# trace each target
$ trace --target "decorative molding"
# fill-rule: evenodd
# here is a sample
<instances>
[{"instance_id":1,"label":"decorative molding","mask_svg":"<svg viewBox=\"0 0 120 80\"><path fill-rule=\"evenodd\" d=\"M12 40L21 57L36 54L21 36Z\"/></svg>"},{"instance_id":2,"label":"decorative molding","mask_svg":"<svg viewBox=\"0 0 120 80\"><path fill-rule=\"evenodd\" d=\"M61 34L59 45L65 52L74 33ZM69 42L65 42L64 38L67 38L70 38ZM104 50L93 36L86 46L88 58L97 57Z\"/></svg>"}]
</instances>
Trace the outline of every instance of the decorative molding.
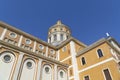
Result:
<instances>
[{"instance_id":1,"label":"decorative molding","mask_svg":"<svg viewBox=\"0 0 120 80\"><path fill-rule=\"evenodd\" d=\"M21 34L18 44L19 48L20 46L21 45L23 36Z\"/></svg>"},{"instance_id":2,"label":"decorative molding","mask_svg":"<svg viewBox=\"0 0 120 80\"><path fill-rule=\"evenodd\" d=\"M36 41L34 41L33 53L34 51L35 53L36 47Z\"/></svg>"},{"instance_id":3,"label":"decorative molding","mask_svg":"<svg viewBox=\"0 0 120 80\"><path fill-rule=\"evenodd\" d=\"M15 71L13 76L13 80L17 80L18 74L19 76L19 71L21 64L24 53L20 52L20 54L18 58L18 61L16 65Z\"/></svg>"},{"instance_id":4,"label":"decorative molding","mask_svg":"<svg viewBox=\"0 0 120 80\"><path fill-rule=\"evenodd\" d=\"M79 77L78 73L77 75L78 70L76 57L75 46L74 42L72 40L70 43L70 50L72 58L73 69L74 77L75 80L80 80Z\"/></svg>"},{"instance_id":5,"label":"decorative molding","mask_svg":"<svg viewBox=\"0 0 120 80\"><path fill-rule=\"evenodd\" d=\"M61 65L65 67L67 67L69 66L65 64L60 62L59 61L54 59L54 60L39 54L37 54L31 51L23 49L23 48L16 46L12 44L10 44L1 40L0 39L0 44L6 47L8 47L16 50L19 51L23 52L27 54L32 55L45 60L48 61L50 61L57 64Z\"/></svg>"},{"instance_id":6,"label":"decorative molding","mask_svg":"<svg viewBox=\"0 0 120 80\"><path fill-rule=\"evenodd\" d=\"M52 80L57 80L58 73L57 66L58 65L54 64L54 79Z\"/></svg>"},{"instance_id":7,"label":"decorative molding","mask_svg":"<svg viewBox=\"0 0 120 80\"><path fill-rule=\"evenodd\" d=\"M2 33L0 39L1 40L3 40L7 31L7 28L5 28Z\"/></svg>"},{"instance_id":8,"label":"decorative molding","mask_svg":"<svg viewBox=\"0 0 120 80\"><path fill-rule=\"evenodd\" d=\"M41 80L41 72L42 68L41 70L42 66L41 63L42 65L42 59L39 59L38 63L37 76L37 80Z\"/></svg>"},{"instance_id":9,"label":"decorative molding","mask_svg":"<svg viewBox=\"0 0 120 80\"><path fill-rule=\"evenodd\" d=\"M72 58L72 56L70 56L60 61L61 62L63 62L69 59L70 58Z\"/></svg>"}]
</instances>

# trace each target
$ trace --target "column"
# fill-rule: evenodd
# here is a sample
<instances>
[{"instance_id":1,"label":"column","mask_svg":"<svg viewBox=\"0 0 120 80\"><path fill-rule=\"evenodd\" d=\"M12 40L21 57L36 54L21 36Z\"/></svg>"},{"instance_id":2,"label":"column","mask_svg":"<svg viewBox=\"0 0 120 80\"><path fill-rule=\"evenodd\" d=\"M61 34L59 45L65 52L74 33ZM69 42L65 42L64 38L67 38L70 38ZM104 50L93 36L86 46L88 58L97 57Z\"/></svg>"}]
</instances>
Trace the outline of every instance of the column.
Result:
<instances>
[{"instance_id":1,"label":"column","mask_svg":"<svg viewBox=\"0 0 120 80\"><path fill-rule=\"evenodd\" d=\"M34 51L35 53L36 47L36 41L34 41L33 53Z\"/></svg>"},{"instance_id":2,"label":"column","mask_svg":"<svg viewBox=\"0 0 120 80\"><path fill-rule=\"evenodd\" d=\"M54 64L54 80L57 80L58 73L57 66L58 65Z\"/></svg>"},{"instance_id":3,"label":"column","mask_svg":"<svg viewBox=\"0 0 120 80\"><path fill-rule=\"evenodd\" d=\"M18 61L16 65L15 71L13 76L13 80L17 80L18 74L19 74L19 70L21 65L22 59L24 55L24 53L20 52L20 54L18 58Z\"/></svg>"},{"instance_id":4,"label":"column","mask_svg":"<svg viewBox=\"0 0 120 80\"><path fill-rule=\"evenodd\" d=\"M46 46L46 51L45 54L47 58L48 56L48 46Z\"/></svg>"},{"instance_id":5,"label":"column","mask_svg":"<svg viewBox=\"0 0 120 80\"><path fill-rule=\"evenodd\" d=\"M81 80L79 78L78 71L78 67L76 57L75 45L73 41L71 41L70 44L70 50L72 58L73 67L74 79L77 80Z\"/></svg>"},{"instance_id":6,"label":"column","mask_svg":"<svg viewBox=\"0 0 120 80\"><path fill-rule=\"evenodd\" d=\"M5 28L2 33L0 39L1 40L3 40L6 32L7 32L7 28Z\"/></svg>"},{"instance_id":7,"label":"column","mask_svg":"<svg viewBox=\"0 0 120 80\"><path fill-rule=\"evenodd\" d=\"M42 59L39 59L38 66L37 72L38 70L37 75L37 80L41 80L41 77L40 79L41 75L41 72L42 68L41 70L42 63Z\"/></svg>"},{"instance_id":8,"label":"column","mask_svg":"<svg viewBox=\"0 0 120 80\"><path fill-rule=\"evenodd\" d=\"M19 48L20 47L22 40L23 36L21 34L18 44Z\"/></svg>"}]
</instances>

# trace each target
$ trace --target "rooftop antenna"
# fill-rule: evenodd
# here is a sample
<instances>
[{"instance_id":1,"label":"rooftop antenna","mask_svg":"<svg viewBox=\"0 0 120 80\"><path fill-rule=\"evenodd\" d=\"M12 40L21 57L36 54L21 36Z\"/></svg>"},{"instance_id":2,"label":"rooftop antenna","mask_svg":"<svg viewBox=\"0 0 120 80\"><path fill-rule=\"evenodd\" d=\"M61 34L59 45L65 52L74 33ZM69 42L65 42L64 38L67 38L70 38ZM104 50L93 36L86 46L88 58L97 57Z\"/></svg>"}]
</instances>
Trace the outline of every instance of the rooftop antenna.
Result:
<instances>
[{"instance_id":1,"label":"rooftop antenna","mask_svg":"<svg viewBox=\"0 0 120 80\"><path fill-rule=\"evenodd\" d=\"M107 37L111 37L110 36L108 32L106 33Z\"/></svg>"}]
</instances>

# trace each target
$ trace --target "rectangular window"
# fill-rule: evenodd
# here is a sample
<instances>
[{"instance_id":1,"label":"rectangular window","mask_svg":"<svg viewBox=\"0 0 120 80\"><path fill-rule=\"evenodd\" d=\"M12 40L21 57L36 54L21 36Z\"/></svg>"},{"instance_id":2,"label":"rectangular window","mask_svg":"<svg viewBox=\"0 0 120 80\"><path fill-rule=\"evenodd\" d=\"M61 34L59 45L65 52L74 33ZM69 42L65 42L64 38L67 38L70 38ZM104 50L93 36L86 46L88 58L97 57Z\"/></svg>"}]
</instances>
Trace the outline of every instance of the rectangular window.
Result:
<instances>
[{"instance_id":1,"label":"rectangular window","mask_svg":"<svg viewBox=\"0 0 120 80\"><path fill-rule=\"evenodd\" d=\"M62 42L63 38L63 34L60 35L60 39Z\"/></svg>"},{"instance_id":2,"label":"rectangular window","mask_svg":"<svg viewBox=\"0 0 120 80\"><path fill-rule=\"evenodd\" d=\"M85 75L84 80L90 80L89 77L90 76L86 76Z\"/></svg>"},{"instance_id":3,"label":"rectangular window","mask_svg":"<svg viewBox=\"0 0 120 80\"><path fill-rule=\"evenodd\" d=\"M106 80L112 80L110 73L108 69L104 69L106 70L103 70Z\"/></svg>"}]
</instances>

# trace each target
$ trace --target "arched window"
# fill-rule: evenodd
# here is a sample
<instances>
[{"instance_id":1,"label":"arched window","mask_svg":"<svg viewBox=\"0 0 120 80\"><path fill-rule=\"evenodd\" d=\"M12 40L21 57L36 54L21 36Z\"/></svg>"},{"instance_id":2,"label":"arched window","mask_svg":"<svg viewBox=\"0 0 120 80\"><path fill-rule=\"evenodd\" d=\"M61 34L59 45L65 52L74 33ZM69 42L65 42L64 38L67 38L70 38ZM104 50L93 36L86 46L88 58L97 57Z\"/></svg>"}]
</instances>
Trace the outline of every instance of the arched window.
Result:
<instances>
[{"instance_id":1,"label":"arched window","mask_svg":"<svg viewBox=\"0 0 120 80\"><path fill-rule=\"evenodd\" d=\"M54 41L57 41L57 35L55 33L54 37Z\"/></svg>"},{"instance_id":2,"label":"arched window","mask_svg":"<svg viewBox=\"0 0 120 80\"><path fill-rule=\"evenodd\" d=\"M52 70L51 66L47 65L44 65L42 71L42 79L40 80L52 80Z\"/></svg>"},{"instance_id":3,"label":"arched window","mask_svg":"<svg viewBox=\"0 0 120 80\"><path fill-rule=\"evenodd\" d=\"M23 67L21 75L20 80L33 80L35 75L35 70L36 66L35 68L35 63L32 59L28 59L24 61Z\"/></svg>"},{"instance_id":4,"label":"arched window","mask_svg":"<svg viewBox=\"0 0 120 80\"><path fill-rule=\"evenodd\" d=\"M58 75L58 80L67 80L67 75L65 71L63 70L59 70Z\"/></svg>"},{"instance_id":5,"label":"arched window","mask_svg":"<svg viewBox=\"0 0 120 80\"><path fill-rule=\"evenodd\" d=\"M10 74L11 75L13 71L13 69L15 66L14 67L15 61L15 56L10 52L3 52L2 54L1 52L0 59L0 80L11 80Z\"/></svg>"},{"instance_id":6,"label":"arched window","mask_svg":"<svg viewBox=\"0 0 120 80\"><path fill-rule=\"evenodd\" d=\"M60 35L60 39L62 42L63 38L63 34Z\"/></svg>"},{"instance_id":7,"label":"arched window","mask_svg":"<svg viewBox=\"0 0 120 80\"><path fill-rule=\"evenodd\" d=\"M82 64L83 65L87 64L86 63L85 58L83 57L81 58Z\"/></svg>"},{"instance_id":8,"label":"arched window","mask_svg":"<svg viewBox=\"0 0 120 80\"><path fill-rule=\"evenodd\" d=\"M99 57L102 57L103 55L102 51L103 50L99 49L97 51Z\"/></svg>"}]
</instances>

